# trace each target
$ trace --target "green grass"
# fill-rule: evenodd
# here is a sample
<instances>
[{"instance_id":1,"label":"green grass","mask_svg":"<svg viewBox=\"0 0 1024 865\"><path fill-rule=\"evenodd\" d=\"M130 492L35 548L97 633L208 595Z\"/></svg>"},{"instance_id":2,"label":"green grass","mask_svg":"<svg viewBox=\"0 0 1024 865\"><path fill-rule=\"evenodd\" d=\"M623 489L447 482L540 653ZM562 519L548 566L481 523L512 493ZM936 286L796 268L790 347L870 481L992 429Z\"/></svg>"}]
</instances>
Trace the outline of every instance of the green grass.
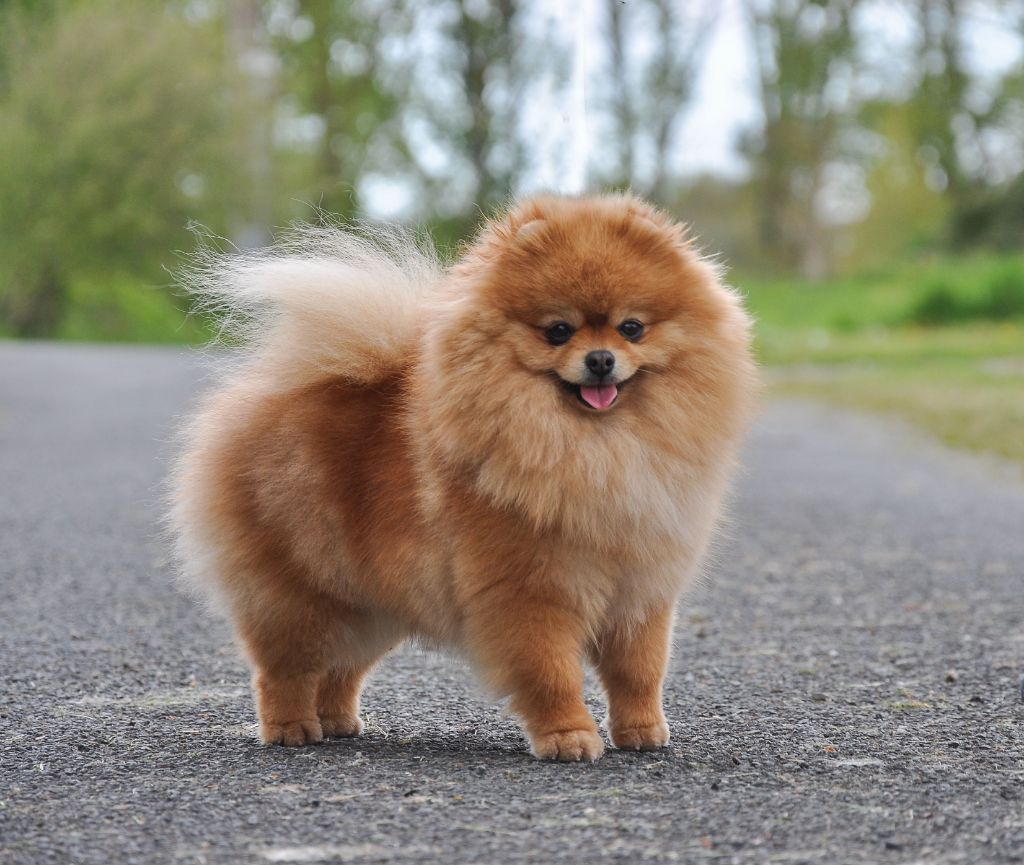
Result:
<instances>
[{"instance_id":1,"label":"green grass","mask_svg":"<svg viewBox=\"0 0 1024 865\"><path fill-rule=\"evenodd\" d=\"M786 331L757 325L757 353L761 362L770 366L793 366L805 364L880 364L895 368L914 368L926 364L1004 358L1024 357L1024 322L1001 322L997 323L976 323L938 328L874 326L861 331L837 332L822 328Z\"/></svg>"},{"instance_id":2,"label":"green grass","mask_svg":"<svg viewBox=\"0 0 1024 865\"><path fill-rule=\"evenodd\" d=\"M188 300L178 291L165 286L146 286L133 278L115 276L104 279L79 279L72 282L68 289L62 317L51 338L74 341L182 344L199 344L208 341L213 332L211 323L206 317L187 314ZM0 319L0 337L9 339L12 335Z\"/></svg>"},{"instance_id":3,"label":"green grass","mask_svg":"<svg viewBox=\"0 0 1024 865\"><path fill-rule=\"evenodd\" d=\"M819 399L840 405L892 415L915 424L953 446L992 453L1024 463L1024 302L1018 307L1017 296L1024 298L1024 256L991 256L900 265L890 271L824 283L733 279L744 291L757 320L757 349L774 393ZM923 323L937 308L958 308L958 320L928 327Z\"/></svg>"},{"instance_id":4,"label":"green grass","mask_svg":"<svg viewBox=\"0 0 1024 865\"><path fill-rule=\"evenodd\" d=\"M950 446L991 453L1024 464L1024 356L1012 359L953 359L947 362L892 366L887 364L829 365L779 368L769 375L774 393L818 399L852 408L873 411L900 418L928 431Z\"/></svg>"},{"instance_id":5,"label":"green grass","mask_svg":"<svg viewBox=\"0 0 1024 865\"><path fill-rule=\"evenodd\" d=\"M186 314L187 300L166 287L146 286L129 279L113 278L106 282L78 281L71 286L67 311L58 329L58 338L72 340L194 344L206 341L210 333L208 324L204 319Z\"/></svg>"},{"instance_id":6,"label":"green grass","mask_svg":"<svg viewBox=\"0 0 1024 865\"><path fill-rule=\"evenodd\" d=\"M731 282L747 295L749 306L764 329L771 331L822 329L842 333L880 327L887 328L917 325L960 324L975 321L1024 320L1024 254L932 258L916 262L903 262L886 269L822 282L785 279L763 280L752 274L731 274Z\"/></svg>"}]
</instances>

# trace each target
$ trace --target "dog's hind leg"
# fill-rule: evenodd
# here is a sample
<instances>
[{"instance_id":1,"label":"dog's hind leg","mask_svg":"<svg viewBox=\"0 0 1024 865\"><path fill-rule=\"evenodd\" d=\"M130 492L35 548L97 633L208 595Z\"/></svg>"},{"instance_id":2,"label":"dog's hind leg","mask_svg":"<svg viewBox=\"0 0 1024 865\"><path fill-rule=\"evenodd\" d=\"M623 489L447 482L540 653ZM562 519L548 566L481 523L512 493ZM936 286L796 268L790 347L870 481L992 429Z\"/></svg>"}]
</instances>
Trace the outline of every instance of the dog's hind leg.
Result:
<instances>
[{"instance_id":1,"label":"dog's hind leg","mask_svg":"<svg viewBox=\"0 0 1024 865\"><path fill-rule=\"evenodd\" d=\"M401 641L404 635L386 621L353 614L345 623L346 638L340 661L320 678L317 696L317 712L324 737L348 737L360 735L363 725L359 715L359 701L361 689L368 674L377 661Z\"/></svg>"},{"instance_id":2,"label":"dog's hind leg","mask_svg":"<svg viewBox=\"0 0 1024 865\"><path fill-rule=\"evenodd\" d=\"M345 607L332 599L302 591L293 583L287 596L282 593L252 604L238 619L238 635L253 666L253 686L260 725L260 738L266 744L297 746L322 741L323 733L317 710L318 691L323 677L335 664L343 645Z\"/></svg>"},{"instance_id":3,"label":"dog's hind leg","mask_svg":"<svg viewBox=\"0 0 1024 865\"><path fill-rule=\"evenodd\" d=\"M262 669L254 673L253 682L260 725L260 738L266 744L279 744L289 746L298 746L320 742L323 738L323 731L316 712L315 703L317 687L320 677L320 672L292 674Z\"/></svg>"}]
</instances>

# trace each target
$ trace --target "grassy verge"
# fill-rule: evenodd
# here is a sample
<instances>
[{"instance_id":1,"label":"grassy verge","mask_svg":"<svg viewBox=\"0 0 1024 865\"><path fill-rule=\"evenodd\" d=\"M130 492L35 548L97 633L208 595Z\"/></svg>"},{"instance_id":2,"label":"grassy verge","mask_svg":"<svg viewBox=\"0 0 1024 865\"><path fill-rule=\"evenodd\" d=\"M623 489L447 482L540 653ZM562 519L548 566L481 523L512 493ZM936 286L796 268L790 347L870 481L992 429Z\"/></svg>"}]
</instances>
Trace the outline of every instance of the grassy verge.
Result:
<instances>
[{"instance_id":1,"label":"grassy verge","mask_svg":"<svg viewBox=\"0 0 1024 865\"><path fill-rule=\"evenodd\" d=\"M770 330L789 331L823 330L838 333L851 333L873 329L912 326L959 326L967 323L1006 320L1024 321L1024 254L942 257L899 263L884 270L869 271L855 276L820 282L786 279L764 280L753 275L732 274L732 281L748 295L749 303L759 321Z\"/></svg>"},{"instance_id":2,"label":"grassy verge","mask_svg":"<svg viewBox=\"0 0 1024 865\"><path fill-rule=\"evenodd\" d=\"M941 261L850 280L819 284L738 280L758 321L758 352L767 369L772 392L821 400L848 407L883 413L911 422L950 445L995 454L1024 464L1024 316L1017 311L1017 296L1024 297L1024 271L1020 257L996 257L953 262ZM925 327L920 320L948 308L961 309L960 322Z\"/></svg>"},{"instance_id":3,"label":"grassy verge","mask_svg":"<svg viewBox=\"0 0 1024 865\"><path fill-rule=\"evenodd\" d=\"M810 364L770 368L769 379L772 391L778 394L813 398L848 407L884 413L910 422L928 431L949 445L990 453L1024 463L1024 359L1024 355L1015 358L991 357L973 359L960 357L918 364L876 362ZM1018 335L1024 341L1024 328Z\"/></svg>"}]
</instances>

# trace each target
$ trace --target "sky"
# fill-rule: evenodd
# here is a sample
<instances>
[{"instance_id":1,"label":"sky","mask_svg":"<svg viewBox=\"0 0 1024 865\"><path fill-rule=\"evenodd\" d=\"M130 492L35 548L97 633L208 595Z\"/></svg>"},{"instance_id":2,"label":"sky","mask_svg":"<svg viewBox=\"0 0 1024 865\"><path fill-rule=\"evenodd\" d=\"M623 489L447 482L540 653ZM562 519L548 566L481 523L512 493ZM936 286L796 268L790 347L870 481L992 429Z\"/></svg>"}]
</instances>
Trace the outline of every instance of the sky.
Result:
<instances>
[{"instance_id":1,"label":"sky","mask_svg":"<svg viewBox=\"0 0 1024 865\"><path fill-rule=\"evenodd\" d=\"M760 117L760 108L756 98L757 70L750 49L743 15L736 0L723 0L718 19L705 55L705 64L699 79L693 107L682 124L678 148L680 168L689 173L709 172L730 176L742 175L743 165L736 153L736 139L743 130L757 125Z\"/></svg>"},{"instance_id":2,"label":"sky","mask_svg":"<svg viewBox=\"0 0 1024 865\"><path fill-rule=\"evenodd\" d=\"M549 0L538 5L523 38L551 37L567 54L569 81L560 83L554 74L538 83L523 119L525 136L532 144L534 156L519 192L550 190L572 193L587 189L592 167L600 162L604 141L596 104L601 98L603 52L604 0ZM717 20L709 38L694 98L681 123L674 149L673 170L682 175L710 173L739 179L746 169L736 147L740 134L759 126L758 74L741 0L705 0L719 7ZM916 70L898 67L890 58L906 57L916 34L904 0L866 0L855 19L866 56L879 72L875 80L868 76L857 85L868 91L898 87L901 79L912 81ZM985 81L1021 61L1021 35L1008 25L1014 4L1004 4L1002 13L988 0L968 0L963 41L967 65ZM371 178L365 193L373 216L388 218L400 215L410 203L411 190L395 179ZM645 49L643 32L633 34L630 50L642 54Z\"/></svg>"},{"instance_id":3,"label":"sky","mask_svg":"<svg viewBox=\"0 0 1024 865\"><path fill-rule=\"evenodd\" d=\"M677 169L692 174L707 172L730 176L742 175L743 164L736 152L736 139L746 129L756 127L761 117L757 97L758 73L740 0L706 0L721 8L707 49L693 104L682 123L677 150ZM1021 35L1014 32L1008 21L1013 4L1006 4L1002 16L987 2L968 3L963 37L966 61L974 72L984 77L1000 74L1022 59ZM906 0L871 0L861 7L854 25L867 36L863 42L867 56L884 70L886 57L904 56L916 36ZM560 4L576 8L590 6L588 17L595 23L599 18L593 0L560 0ZM589 38L594 41L600 38L592 27ZM879 85L890 86L892 81L882 80Z\"/></svg>"}]
</instances>

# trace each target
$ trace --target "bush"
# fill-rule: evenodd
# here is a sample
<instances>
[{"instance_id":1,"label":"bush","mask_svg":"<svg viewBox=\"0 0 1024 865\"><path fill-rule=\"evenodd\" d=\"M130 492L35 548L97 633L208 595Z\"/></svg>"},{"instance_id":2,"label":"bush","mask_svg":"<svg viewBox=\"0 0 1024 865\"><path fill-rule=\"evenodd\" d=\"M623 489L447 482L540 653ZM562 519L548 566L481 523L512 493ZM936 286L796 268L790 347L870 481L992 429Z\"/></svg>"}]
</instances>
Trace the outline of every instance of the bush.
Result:
<instances>
[{"instance_id":1,"label":"bush","mask_svg":"<svg viewBox=\"0 0 1024 865\"><path fill-rule=\"evenodd\" d=\"M948 324L960 320L973 317L971 307L957 293L949 283L940 278L931 280L925 285L913 302L908 318L914 323L928 325Z\"/></svg>"},{"instance_id":2,"label":"bush","mask_svg":"<svg viewBox=\"0 0 1024 865\"><path fill-rule=\"evenodd\" d=\"M242 186L231 181L238 170L236 139L219 97L225 79L213 27L193 24L173 10L123 0L60 5L57 15L38 24L29 43L4 25L14 16L0 16L0 59L8 79L0 89L0 329L15 336L60 336L65 317L74 315L75 287L86 282L96 285L122 274L143 285L165 278L160 266L173 260L173 251L192 245L186 226L193 217L217 231L225 230L228 189ZM98 320L102 336L113 335L115 324L123 325L129 338L136 307L149 327L157 301L130 302L111 296ZM190 192L181 178L199 178L198 191Z\"/></svg>"},{"instance_id":3,"label":"bush","mask_svg":"<svg viewBox=\"0 0 1024 865\"><path fill-rule=\"evenodd\" d=\"M198 343L207 341L212 334L209 322L202 315L187 315L187 300L163 286L144 283L134 276L113 274L106 278L78 279L70 282L65 314L53 336L60 339L99 341L119 341L169 343Z\"/></svg>"},{"instance_id":4,"label":"bush","mask_svg":"<svg viewBox=\"0 0 1024 865\"><path fill-rule=\"evenodd\" d=\"M998 320L1020 317L1024 317L1024 264L1017 262L1009 262L992 274L987 287L987 296L981 310L982 317Z\"/></svg>"},{"instance_id":5,"label":"bush","mask_svg":"<svg viewBox=\"0 0 1024 865\"><path fill-rule=\"evenodd\" d=\"M1016 318L1024 318L1024 262L1015 259L991 263L986 267L969 268L957 273L956 280L942 276L934 276L926 280L915 294L905 318L910 323L924 325L946 325L958 322L980 320L999 321Z\"/></svg>"}]
</instances>

